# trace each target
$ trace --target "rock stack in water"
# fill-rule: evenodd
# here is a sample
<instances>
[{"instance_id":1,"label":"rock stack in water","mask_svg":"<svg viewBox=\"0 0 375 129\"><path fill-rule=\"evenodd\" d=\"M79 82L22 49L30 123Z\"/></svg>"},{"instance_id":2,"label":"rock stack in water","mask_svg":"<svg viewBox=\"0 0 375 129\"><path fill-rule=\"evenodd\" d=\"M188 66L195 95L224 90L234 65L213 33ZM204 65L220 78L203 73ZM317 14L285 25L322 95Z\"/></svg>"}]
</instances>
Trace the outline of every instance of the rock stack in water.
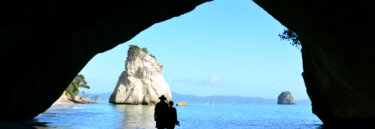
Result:
<instances>
[{"instance_id":1,"label":"rock stack in water","mask_svg":"<svg viewBox=\"0 0 375 129\"><path fill-rule=\"evenodd\" d=\"M278 104L295 104L294 100L291 93L289 91L285 91L281 93L278 97Z\"/></svg>"},{"instance_id":2,"label":"rock stack in water","mask_svg":"<svg viewBox=\"0 0 375 129\"><path fill-rule=\"evenodd\" d=\"M163 65L157 62L154 56L148 54L147 49L143 48L142 51L138 46L130 45L128 52L128 56L126 60L125 70L120 76L115 89L110 97L109 102L113 103L130 104L136 104L153 105L160 101L158 99L162 94L166 97L168 101L172 100L171 92L169 86L164 79L162 71Z\"/></svg>"}]
</instances>

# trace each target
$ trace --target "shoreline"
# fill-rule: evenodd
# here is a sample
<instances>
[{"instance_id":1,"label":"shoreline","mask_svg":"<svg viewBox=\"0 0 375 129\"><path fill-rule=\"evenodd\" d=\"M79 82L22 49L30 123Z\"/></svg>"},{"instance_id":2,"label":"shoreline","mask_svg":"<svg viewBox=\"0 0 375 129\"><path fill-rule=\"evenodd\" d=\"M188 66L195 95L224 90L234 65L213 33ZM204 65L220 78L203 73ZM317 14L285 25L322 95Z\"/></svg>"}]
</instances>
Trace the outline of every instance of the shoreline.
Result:
<instances>
[{"instance_id":1,"label":"shoreline","mask_svg":"<svg viewBox=\"0 0 375 129\"><path fill-rule=\"evenodd\" d=\"M96 104L99 102L87 101L85 100L87 99L80 97L76 96L76 98L75 96L73 100L72 98L62 95L64 96L62 96L51 105L52 106L60 105L69 104Z\"/></svg>"}]
</instances>

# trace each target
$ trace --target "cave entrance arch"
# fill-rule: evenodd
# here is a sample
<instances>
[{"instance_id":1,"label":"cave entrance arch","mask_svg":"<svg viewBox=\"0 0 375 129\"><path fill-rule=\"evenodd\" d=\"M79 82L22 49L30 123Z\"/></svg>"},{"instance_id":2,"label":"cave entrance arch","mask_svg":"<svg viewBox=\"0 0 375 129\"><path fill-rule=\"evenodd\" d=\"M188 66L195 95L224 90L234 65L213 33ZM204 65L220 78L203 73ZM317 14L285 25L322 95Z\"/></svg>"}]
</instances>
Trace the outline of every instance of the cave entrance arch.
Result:
<instances>
[{"instance_id":1,"label":"cave entrance arch","mask_svg":"<svg viewBox=\"0 0 375 129\"><path fill-rule=\"evenodd\" d=\"M268 99L275 99L282 91L291 90L297 100L308 99L301 75L302 71L302 65L300 49L292 46L287 42L281 41L278 36L285 28L273 18L254 3L247 2L240 7L231 11L225 11L226 14L237 14L235 15L218 15L206 10L216 10L211 12L220 12L217 8L226 4L208 4L204 7L199 7L194 11L184 15L155 25L142 32L126 43L122 44L111 50L112 54L108 53L104 53L96 56L93 60L97 59L98 64L105 66L103 69L95 69L96 72L106 76L111 75L113 78L112 83L108 83L113 87L106 91L111 92L116 85L118 77L124 69L127 49L129 45L134 44L140 47L147 47L150 53L156 56L157 60L166 65L164 72L169 79L168 81L173 92L183 93L188 88L181 88L183 84L185 87L194 88L207 92L212 92L205 95L215 95L219 94L228 95L237 95L249 97L265 97ZM225 86L221 83L227 79L234 79L227 76L248 76L237 80L233 80ZM235 90L229 93L222 92L232 89L248 88L244 86L253 87L265 87L267 88ZM203 72L201 74L210 73L206 75L197 77L188 71L195 73ZM202 64L206 71L198 70L193 70ZM90 62L87 67L95 68L94 62ZM96 78L88 82L97 82L100 81ZM90 74L89 70L84 69L83 74L87 73ZM240 84L247 83L243 80L253 81L254 83ZM228 75L218 72L220 71L226 71ZM114 66L118 68L118 71L113 71ZM239 91L245 91L252 92L247 94ZM112 56L121 56L113 60ZM207 46L212 46L210 52ZM238 73L252 73L246 75ZM205 51L203 54L196 51ZM201 92L199 96L205 96ZM184 71L180 68L189 69ZM230 10L230 8L225 8L224 10ZM233 88L222 88L227 86ZM219 34L213 33L215 30ZM246 13L239 14L241 11ZM170 76L178 76L173 78ZM225 5L231 7L231 5Z\"/></svg>"},{"instance_id":2,"label":"cave entrance arch","mask_svg":"<svg viewBox=\"0 0 375 129\"><path fill-rule=\"evenodd\" d=\"M244 84L250 86L261 86L274 85L275 91L268 91L274 93L267 98L276 98L271 96L276 96L283 91L296 87L300 87L295 93L297 98L302 99L308 99L307 94L298 94L298 92L305 92L302 76L302 63L300 49L296 48L285 41L281 41L278 35L285 29L282 25L254 3L244 0L233 6L241 6L236 9L224 5L228 3L218 1L211 4L203 5L194 11L179 17L171 19L155 25L142 32L129 41L120 45L105 53L100 54L93 58L94 61L88 63L86 68L82 70L83 74L102 73L107 76L109 75L113 77L112 86L116 85L118 77L124 69L128 46L132 44L148 48L150 54L155 55L157 60L163 64L165 64L166 74L169 78L168 82L173 84L173 81L196 81L196 85L202 82L209 83L209 80L223 79L223 75L215 75L218 74L224 74L217 71L224 71L228 73L228 76L237 75L241 72L250 73L249 77L254 79L258 84ZM188 72L201 65L205 68L209 74L197 77L192 73L199 73L202 69L192 72ZM230 12L226 11L226 14L215 14L221 10L226 10L233 9ZM246 82L247 76L241 79L232 81L237 81ZM106 66L101 69L94 69L101 66ZM115 66L119 71L112 70ZM192 69L183 71L181 68ZM262 81L270 84L260 84ZM230 68L232 65L239 68ZM256 97L261 95L254 93ZM97 82L96 78L91 80ZM292 79L297 83L292 83ZM98 72L89 72L94 70ZM182 77L185 75L190 77Z\"/></svg>"},{"instance_id":3,"label":"cave entrance arch","mask_svg":"<svg viewBox=\"0 0 375 129\"><path fill-rule=\"evenodd\" d=\"M5 92L1 96L8 105L0 107L1 114L0 119L6 121L18 121L31 119L48 108L59 96L72 79L95 54L105 51L132 38L138 33L154 24L185 13L191 11L197 6L210 0L186 0L172 1L167 0L163 1L151 1L146 4L134 1L92 1L88 2L58 1L51 3L21 1L4 3L2 8L1 35L0 41L3 45L0 54L3 60L1 81ZM337 125L341 123L362 125L374 121L375 112L373 79L372 74L375 70L373 43L374 18L373 3L364 0L354 1L326 1L322 0L294 1L253 0L284 25L297 33L301 37L304 66L304 78L308 92L313 103L313 111L326 123ZM32 76L19 76L19 73L27 73ZM24 62L33 62L25 68Z\"/></svg>"}]
</instances>

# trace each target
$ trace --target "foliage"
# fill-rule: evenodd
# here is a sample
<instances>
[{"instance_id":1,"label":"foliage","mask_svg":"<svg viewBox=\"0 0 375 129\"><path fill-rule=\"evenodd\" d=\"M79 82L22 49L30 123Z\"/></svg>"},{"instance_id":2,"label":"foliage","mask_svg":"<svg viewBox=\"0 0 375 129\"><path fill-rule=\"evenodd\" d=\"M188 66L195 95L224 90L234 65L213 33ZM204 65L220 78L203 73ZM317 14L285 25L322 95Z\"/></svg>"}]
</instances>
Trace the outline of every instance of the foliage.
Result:
<instances>
[{"instance_id":1,"label":"foliage","mask_svg":"<svg viewBox=\"0 0 375 129\"><path fill-rule=\"evenodd\" d=\"M64 90L63 95L63 96L67 96L67 97L71 98L70 94L67 93L67 90Z\"/></svg>"},{"instance_id":2,"label":"foliage","mask_svg":"<svg viewBox=\"0 0 375 129\"><path fill-rule=\"evenodd\" d=\"M142 48L142 51L148 54L148 52L147 48Z\"/></svg>"},{"instance_id":3,"label":"foliage","mask_svg":"<svg viewBox=\"0 0 375 129\"><path fill-rule=\"evenodd\" d=\"M140 49L141 51L140 47L139 47L136 45L129 45L130 49L134 49L139 51Z\"/></svg>"},{"instance_id":4,"label":"foliage","mask_svg":"<svg viewBox=\"0 0 375 129\"><path fill-rule=\"evenodd\" d=\"M153 55L151 53L150 56L154 58L155 59L157 58Z\"/></svg>"},{"instance_id":5,"label":"foliage","mask_svg":"<svg viewBox=\"0 0 375 129\"><path fill-rule=\"evenodd\" d=\"M88 95L84 92L86 91L82 91L81 93L81 97L86 98L88 98Z\"/></svg>"},{"instance_id":6,"label":"foliage","mask_svg":"<svg viewBox=\"0 0 375 129\"><path fill-rule=\"evenodd\" d=\"M289 29L284 29L284 30L280 35L279 33L279 38L280 36L281 40L286 40L291 41L290 44L293 44L291 45L298 47L296 48L300 48L301 45L300 38L295 32Z\"/></svg>"},{"instance_id":7,"label":"foliage","mask_svg":"<svg viewBox=\"0 0 375 129\"><path fill-rule=\"evenodd\" d=\"M141 49L139 46L135 45L129 45L129 49L134 49L138 51L142 51L148 54L149 54L148 51L148 49L144 47L144 48ZM153 55L151 54L149 55L156 59L157 58Z\"/></svg>"},{"instance_id":8,"label":"foliage","mask_svg":"<svg viewBox=\"0 0 375 129\"><path fill-rule=\"evenodd\" d=\"M69 94L71 98L72 98L78 94L79 92L79 88L85 88L89 89L90 87L85 80L85 77L81 74L80 74L76 76L66 89L67 90L65 90L67 94Z\"/></svg>"}]
</instances>

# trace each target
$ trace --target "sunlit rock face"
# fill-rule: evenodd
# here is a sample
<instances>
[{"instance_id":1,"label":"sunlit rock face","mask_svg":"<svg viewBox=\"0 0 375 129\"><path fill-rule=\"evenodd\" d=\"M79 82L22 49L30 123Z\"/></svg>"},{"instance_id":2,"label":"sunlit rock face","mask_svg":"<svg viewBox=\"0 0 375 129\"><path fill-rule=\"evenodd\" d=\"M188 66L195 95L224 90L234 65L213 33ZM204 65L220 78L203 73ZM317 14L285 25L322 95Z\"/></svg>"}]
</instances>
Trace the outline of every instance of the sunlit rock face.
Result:
<instances>
[{"instance_id":1,"label":"sunlit rock face","mask_svg":"<svg viewBox=\"0 0 375 129\"><path fill-rule=\"evenodd\" d=\"M169 86L165 81L162 71L163 65L156 61L156 59L148 54L140 50L138 50L134 47L130 47L128 51L128 56L126 60L125 70L119 78L117 85L112 94L109 101L112 103L135 104L155 105L159 100L159 96L164 95L168 100L172 100L171 92Z\"/></svg>"},{"instance_id":2,"label":"sunlit rock face","mask_svg":"<svg viewBox=\"0 0 375 129\"><path fill-rule=\"evenodd\" d=\"M286 92L282 92L278 97L278 102L276 103L281 104L295 104L294 99L292 96L292 94L288 91L284 91Z\"/></svg>"},{"instance_id":3,"label":"sunlit rock face","mask_svg":"<svg viewBox=\"0 0 375 129\"><path fill-rule=\"evenodd\" d=\"M154 24L183 14L192 10L197 6L211 0L156 0L150 1L124 0L61 0L45 1L37 0L33 1L25 0L17 1L3 1L1 4L0 13L1 17L0 24L0 57L1 61L0 66L0 78L2 93L0 97L4 98L0 107L0 120L5 121L21 121L30 119L43 112L51 106L60 96L73 79L92 57L99 53L103 52L129 40L142 31Z\"/></svg>"},{"instance_id":4,"label":"sunlit rock face","mask_svg":"<svg viewBox=\"0 0 375 129\"><path fill-rule=\"evenodd\" d=\"M349 123L351 126L371 124L375 121L375 83L374 79L375 67L375 3L368 0L344 1L308 0L303 1L285 0L281 1L269 0L253 0L285 26L297 33L300 37L302 45L303 66L304 70L303 75L306 86L307 92L312 102L312 111L322 120L325 125L348 127Z\"/></svg>"}]
</instances>

